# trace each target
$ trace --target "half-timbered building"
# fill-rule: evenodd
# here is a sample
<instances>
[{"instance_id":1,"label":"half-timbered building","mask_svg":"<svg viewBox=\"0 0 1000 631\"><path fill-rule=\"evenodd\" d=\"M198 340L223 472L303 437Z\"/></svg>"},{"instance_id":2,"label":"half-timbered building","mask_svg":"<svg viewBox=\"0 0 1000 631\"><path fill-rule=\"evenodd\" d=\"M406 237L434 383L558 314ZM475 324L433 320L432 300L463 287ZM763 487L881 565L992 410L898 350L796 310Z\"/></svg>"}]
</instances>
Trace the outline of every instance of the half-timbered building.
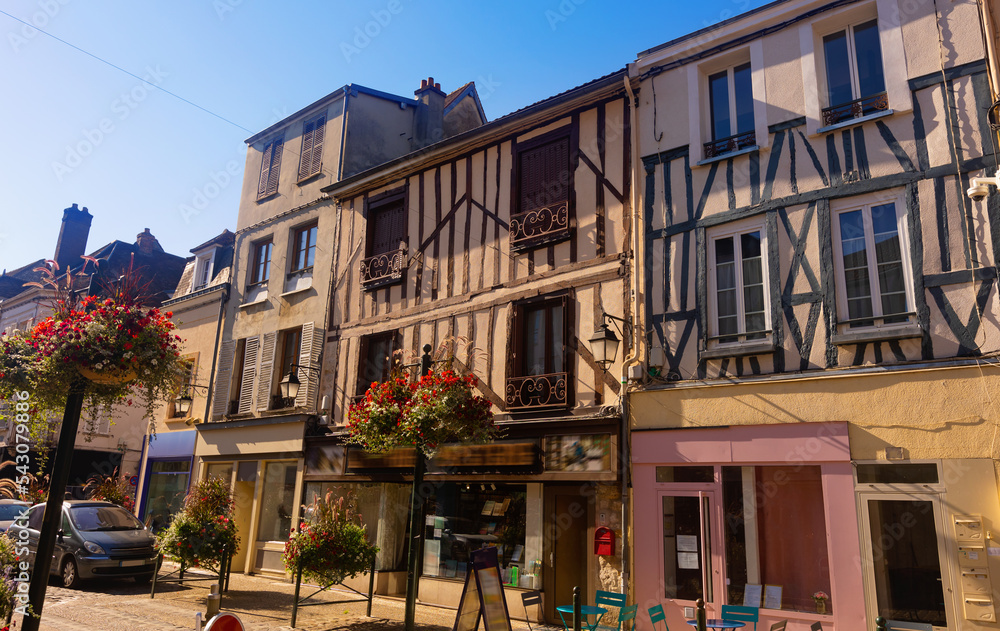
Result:
<instances>
[{"instance_id":1,"label":"half-timbered building","mask_svg":"<svg viewBox=\"0 0 1000 631\"><path fill-rule=\"evenodd\" d=\"M223 317L208 422L198 424L195 450L199 477L216 476L230 481L236 500L235 517L243 543L231 566L238 571L285 573L281 557L293 523L297 523L302 503L303 437L308 428L316 429L324 401L318 394L320 360L327 322L330 287L341 218L323 187L415 149L482 124L486 120L473 83L446 94L430 79L413 98L396 96L354 84L347 85L247 138L247 157L232 256L231 288Z\"/></svg>"},{"instance_id":2,"label":"half-timbered building","mask_svg":"<svg viewBox=\"0 0 1000 631\"><path fill-rule=\"evenodd\" d=\"M682 626L700 597L713 619L729 604L761 607L757 629L788 619L788 628L867 629L880 616L905 629L995 629L1000 550L983 533L1000 519L996 475L998 409L995 403L999 341L996 287L1000 237L997 190L968 198L971 177L997 169L994 139L986 117L996 95L989 82L977 2L921 0L785 0L640 53L637 62L643 231L636 282L646 335L641 353L649 368L643 389L630 396L635 518L634 588L641 609L663 602L669 627ZM649 617L639 616L639 628L650 629Z\"/></svg>"},{"instance_id":3,"label":"half-timbered building","mask_svg":"<svg viewBox=\"0 0 1000 631\"><path fill-rule=\"evenodd\" d=\"M337 201L340 217L322 380L335 435L309 441L306 456L306 495L331 490L360 494L369 528L377 528L379 584L384 591L401 591L412 458L403 452L377 458L342 444L340 437L351 401L388 376L396 357L404 364L419 361L425 345L451 358L457 371L479 377L478 391L490 400L505 437L495 444L441 450L429 464L423 491L426 518L419 590L421 601L453 604L459 600L470 552L486 544L500 546L505 580L511 588L542 588L547 619L559 621L553 607L571 602L574 585L592 598L595 589L621 590L622 500L619 409L621 360L607 371L594 362L587 340L602 323L632 317L627 302L631 240L630 105L627 96L627 73L623 70L530 106L488 124L323 189ZM595 555L594 536L606 538L608 548ZM508 602L521 602L514 591Z\"/></svg>"}]
</instances>

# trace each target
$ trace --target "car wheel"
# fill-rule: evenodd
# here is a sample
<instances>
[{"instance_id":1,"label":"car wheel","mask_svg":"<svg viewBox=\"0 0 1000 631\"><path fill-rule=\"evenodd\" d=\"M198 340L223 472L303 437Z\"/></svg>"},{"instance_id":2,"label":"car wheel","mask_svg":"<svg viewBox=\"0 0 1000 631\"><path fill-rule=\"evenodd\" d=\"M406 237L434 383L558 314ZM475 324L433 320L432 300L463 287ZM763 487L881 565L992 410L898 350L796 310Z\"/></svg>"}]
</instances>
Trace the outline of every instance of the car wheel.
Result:
<instances>
[{"instance_id":1,"label":"car wheel","mask_svg":"<svg viewBox=\"0 0 1000 631\"><path fill-rule=\"evenodd\" d=\"M78 587L80 583L80 579L76 562L73 558L68 558L62 566L61 577L63 586L67 588L74 589Z\"/></svg>"}]
</instances>

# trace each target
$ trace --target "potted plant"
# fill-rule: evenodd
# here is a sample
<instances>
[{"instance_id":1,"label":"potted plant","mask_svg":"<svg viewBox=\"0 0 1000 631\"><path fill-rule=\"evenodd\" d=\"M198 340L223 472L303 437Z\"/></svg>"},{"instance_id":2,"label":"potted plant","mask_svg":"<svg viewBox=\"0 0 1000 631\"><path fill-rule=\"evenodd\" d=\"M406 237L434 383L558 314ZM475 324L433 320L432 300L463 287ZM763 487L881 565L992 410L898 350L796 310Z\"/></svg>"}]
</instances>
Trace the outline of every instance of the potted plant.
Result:
<instances>
[{"instance_id":1,"label":"potted plant","mask_svg":"<svg viewBox=\"0 0 1000 631\"><path fill-rule=\"evenodd\" d=\"M816 604L817 613L822 614L827 614L826 604L830 597L826 592L822 591L817 591L811 596Z\"/></svg>"},{"instance_id":2,"label":"potted plant","mask_svg":"<svg viewBox=\"0 0 1000 631\"><path fill-rule=\"evenodd\" d=\"M88 499L107 501L122 507L131 512L134 508L133 488L129 481L129 476L123 475L119 476L117 467L112 475L95 475L88 479L84 487L84 492L88 494Z\"/></svg>"},{"instance_id":3,"label":"potted plant","mask_svg":"<svg viewBox=\"0 0 1000 631\"><path fill-rule=\"evenodd\" d=\"M165 557L179 563L182 569L189 567L201 567L221 573L229 556L233 555L238 549L240 539L234 519L234 500L226 482L219 478L207 478L196 483L186 497L183 508L174 518L169 527L160 532L156 537L157 548Z\"/></svg>"}]
</instances>

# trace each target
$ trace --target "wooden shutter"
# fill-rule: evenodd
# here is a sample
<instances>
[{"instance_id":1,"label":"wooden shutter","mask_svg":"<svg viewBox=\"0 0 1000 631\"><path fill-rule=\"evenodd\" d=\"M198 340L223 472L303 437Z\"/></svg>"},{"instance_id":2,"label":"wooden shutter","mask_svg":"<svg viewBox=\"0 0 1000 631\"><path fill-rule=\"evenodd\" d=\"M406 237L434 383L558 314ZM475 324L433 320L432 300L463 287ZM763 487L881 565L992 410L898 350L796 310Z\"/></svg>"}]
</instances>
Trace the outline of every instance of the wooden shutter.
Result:
<instances>
[{"instance_id":1,"label":"wooden shutter","mask_svg":"<svg viewBox=\"0 0 1000 631\"><path fill-rule=\"evenodd\" d=\"M262 164L258 188L258 196L264 196L272 194L276 192L278 187L278 178L280 170L280 164L283 151L283 138L279 138L274 140L266 146L262 155Z\"/></svg>"},{"instance_id":2,"label":"wooden shutter","mask_svg":"<svg viewBox=\"0 0 1000 631\"><path fill-rule=\"evenodd\" d=\"M406 219L403 201L401 200L377 209L372 216L373 226L372 230L373 242L371 256L388 252L392 252L399 249L401 241L405 240Z\"/></svg>"},{"instance_id":3,"label":"wooden shutter","mask_svg":"<svg viewBox=\"0 0 1000 631\"><path fill-rule=\"evenodd\" d=\"M319 172L321 168L321 162L325 125L325 114L305 124L303 130L298 179L302 180Z\"/></svg>"},{"instance_id":4,"label":"wooden shutter","mask_svg":"<svg viewBox=\"0 0 1000 631\"><path fill-rule=\"evenodd\" d=\"M568 200L569 170L569 139L564 137L538 147L523 151L520 155L519 184L520 188L519 211L522 212L555 205Z\"/></svg>"},{"instance_id":5,"label":"wooden shutter","mask_svg":"<svg viewBox=\"0 0 1000 631\"><path fill-rule=\"evenodd\" d=\"M243 414L252 412L253 404L253 389L256 378L256 373L260 342L259 336L255 336L246 340L243 372L240 390L238 413Z\"/></svg>"},{"instance_id":6,"label":"wooden shutter","mask_svg":"<svg viewBox=\"0 0 1000 631\"><path fill-rule=\"evenodd\" d=\"M308 370L301 367L319 368L318 363L323 341L323 330L316 328L312 322L303 324L302 329L298 364L300 368L297 374L301 384L294 406L310 408L314 407L319 381L319 370Z\"/></svg>"},{"instance_id":7,"label":"wooden shutter","mask_svg":"<svg viewBox=\"0 0 1000 631\"><path fill-rule=\"evenodd\" d=\"M261 349L260 372L260 378L257 391L257 406L258 411L266 411L269 407L270 403L273 373L273 365L275 352L277 333L275 332L264 333L263 344Z\"/></svg>"},{"instance_id":8,"label":"wooden shutter","mask_svg":"<svg viewBox=\"0 0 1000 631\"><path fill-rule=\"evenodd\" d=\"M219 364L216 379L212 412L213 418L219 418L226 414L229 401L234 357L237 340L226 340L221 344L219 356Z\"/></svg>"}]
</instances>

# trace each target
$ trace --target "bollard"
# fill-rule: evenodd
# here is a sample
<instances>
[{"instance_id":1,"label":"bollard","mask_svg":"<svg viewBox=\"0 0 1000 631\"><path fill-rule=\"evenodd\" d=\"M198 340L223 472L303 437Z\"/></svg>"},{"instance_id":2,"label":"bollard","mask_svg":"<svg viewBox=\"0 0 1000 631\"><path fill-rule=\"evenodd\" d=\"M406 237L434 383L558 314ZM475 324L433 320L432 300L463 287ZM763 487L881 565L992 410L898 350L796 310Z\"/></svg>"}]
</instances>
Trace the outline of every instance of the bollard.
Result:
<instances>
[{"instance_id":1,"label":"bollard","mask_svg":"<svg viewBox=\"0 0 1000 631\"><path fill-rule=\"evenodd\" d=\"M573 631L581 631L581 608L579 588L580 587L576 586L573 589Z\"/></svg>"},{"instance_id":2,"label":"bollard","mask_svg":"<svg viewBox=\"0 0 1000 631\"><path fill-rule=\"evenodd\" d=\"M203 624L202 614L199 612L195 614L195 631L201 631Z\"/></svg>"},{"instance_id":3,"label":"bollard","mask_svg":"<svg viewBox=\"0 0 1000 631\"><path fill-rule=\"evenodd\" d=\"M220 612L221 604L221 596L219 592L219 583L212 583L210 589L210 593L207 598L207 603L206 618L210 620Z\"/></svg>"},{"instance_id":4,"label":"bollard","mask_svg":"<svg viewBox=\"0 0 1000 631\"><path fill-rule=\"evenodd\" d=\"M875 621L876 627L876 631L887 631L887 625L885 617L878 616Z\"/></svg>"},{"instance_id":5,"label":"bollard","mask_svg":"<svg viewBox=\"0 0 1000 631\"><path fill-rule=\"evenodd\" d=\"M700 597L696 602L696 619L695 617L697 631L707 631L707 625L705 605L705 601Z\"/></svg>"}]
</instances>

